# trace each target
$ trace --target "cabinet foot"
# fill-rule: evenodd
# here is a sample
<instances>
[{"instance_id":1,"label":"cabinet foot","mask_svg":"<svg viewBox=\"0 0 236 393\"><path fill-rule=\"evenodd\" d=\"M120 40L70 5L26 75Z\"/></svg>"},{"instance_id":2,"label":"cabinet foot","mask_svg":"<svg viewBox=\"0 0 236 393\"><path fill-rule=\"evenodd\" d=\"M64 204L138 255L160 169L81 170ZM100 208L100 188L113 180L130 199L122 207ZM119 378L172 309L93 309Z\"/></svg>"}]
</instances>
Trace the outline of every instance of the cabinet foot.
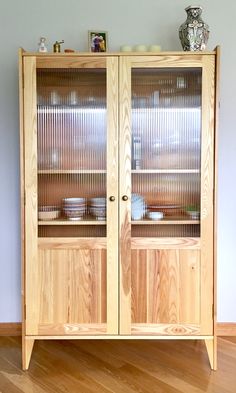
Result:
<instances>
[{"instance_id":1,"label":"cabinet foot","mask_svg":"<svg viewBox=\"0 0 236 393\"><path fill-rule=\"evenodd\" d=\"M212 370L217 370L217 338L215 337L212 339L205 339L205 342L207 351L210 364Z\"/></svg>"},{"instance_id":2,"label":"cabinet foot","mask_svg":"<svg viewBox=\"0 0 236 393\"><path fill-rule=\"evenodd\" d=\"M23 370L27 370L29 367L29 365L33 348L35 340L30 338L24 337L22 337L22 368Z\"/></svg>"}]
</instances>

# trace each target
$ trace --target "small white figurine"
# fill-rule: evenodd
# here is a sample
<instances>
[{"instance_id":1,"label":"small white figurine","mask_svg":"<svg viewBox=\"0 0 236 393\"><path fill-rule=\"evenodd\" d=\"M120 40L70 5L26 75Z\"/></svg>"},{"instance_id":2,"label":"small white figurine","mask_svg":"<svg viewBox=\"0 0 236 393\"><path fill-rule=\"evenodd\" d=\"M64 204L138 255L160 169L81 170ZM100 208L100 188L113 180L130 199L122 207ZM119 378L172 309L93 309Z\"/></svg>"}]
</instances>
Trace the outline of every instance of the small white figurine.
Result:
<instances>
[{"instance_id":1,"label":"small white figurine","mask_svg":"<svg viewBox=\"0 0 236 393\"><path fill-rule=\"evenodd\" d=\"M37 50L40 52L44 52L42 53L47 52L48 52L46 45L45 46L46 38L44 37L40 37L40 41L38 45L39 45L39 49Z\"/></svg>"}]
</instances>

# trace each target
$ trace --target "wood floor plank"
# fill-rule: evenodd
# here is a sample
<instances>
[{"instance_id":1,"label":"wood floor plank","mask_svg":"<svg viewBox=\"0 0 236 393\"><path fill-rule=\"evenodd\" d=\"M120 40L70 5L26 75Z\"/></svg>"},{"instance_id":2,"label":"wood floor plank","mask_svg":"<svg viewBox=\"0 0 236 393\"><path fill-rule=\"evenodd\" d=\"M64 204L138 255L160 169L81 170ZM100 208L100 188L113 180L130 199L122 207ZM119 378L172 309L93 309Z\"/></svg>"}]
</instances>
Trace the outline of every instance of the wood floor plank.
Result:
<instances>
[{"instance_id":1,"label":"wood floor plank","mask_svg":"<svg viewBox=\"0 0 236 393\"><path fill-rule=\"evenodd\" d=\"M210 370L204 342L198 341L161 341L103 340L92 341L86 340L75 340L36 341L29 370L25 373L21 369L21 337L0 337L0 393L130 393L236 393L236 337L223 337L218 339L218 370L214 372Z\"/></svg>"}]
</instances>

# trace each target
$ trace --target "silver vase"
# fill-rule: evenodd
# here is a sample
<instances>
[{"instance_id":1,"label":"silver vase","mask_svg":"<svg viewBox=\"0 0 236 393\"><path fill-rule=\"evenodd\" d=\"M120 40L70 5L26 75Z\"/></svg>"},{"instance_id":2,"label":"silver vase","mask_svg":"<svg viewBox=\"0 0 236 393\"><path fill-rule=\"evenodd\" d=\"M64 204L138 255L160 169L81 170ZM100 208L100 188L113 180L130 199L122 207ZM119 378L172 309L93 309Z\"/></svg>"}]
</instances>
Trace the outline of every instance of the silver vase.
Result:
<instances>
[{"instance_id":1,"label":"silver vase","mask_svg":"<svg viewBox=\"0 0 236 393\"><path fill-rule=\"evenodd\" d=\"M200 51L205 50L206 46L209 36L209 26L201 19L202 7L200 6L188 6L185 10L187 13L187 18L185 22L180 26L179 31L179 37L184 51Z\"/></svg>"}]
</instances>

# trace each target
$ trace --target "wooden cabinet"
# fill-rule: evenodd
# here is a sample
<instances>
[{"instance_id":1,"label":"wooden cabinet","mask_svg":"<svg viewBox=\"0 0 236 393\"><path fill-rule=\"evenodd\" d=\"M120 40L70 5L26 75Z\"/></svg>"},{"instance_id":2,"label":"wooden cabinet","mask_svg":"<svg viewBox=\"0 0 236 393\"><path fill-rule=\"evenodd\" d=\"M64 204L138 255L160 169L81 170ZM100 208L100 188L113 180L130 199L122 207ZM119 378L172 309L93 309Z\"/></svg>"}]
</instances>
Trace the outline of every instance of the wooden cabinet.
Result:
<instances>
[{"instance_id":1,"label":"wooden cabinet","mask_svg":"<svg viewBox=\"0 0 236 393\"><path fill-rule=\"evenodd\" d=\"M204 339L212 368L216 368L214 242L215 130L217 56L216 52L191 53L125 54L36 54L20 51L22 241L23 369L28 368L35 339L134 338Z\"/></svg>"}]
</instances>

